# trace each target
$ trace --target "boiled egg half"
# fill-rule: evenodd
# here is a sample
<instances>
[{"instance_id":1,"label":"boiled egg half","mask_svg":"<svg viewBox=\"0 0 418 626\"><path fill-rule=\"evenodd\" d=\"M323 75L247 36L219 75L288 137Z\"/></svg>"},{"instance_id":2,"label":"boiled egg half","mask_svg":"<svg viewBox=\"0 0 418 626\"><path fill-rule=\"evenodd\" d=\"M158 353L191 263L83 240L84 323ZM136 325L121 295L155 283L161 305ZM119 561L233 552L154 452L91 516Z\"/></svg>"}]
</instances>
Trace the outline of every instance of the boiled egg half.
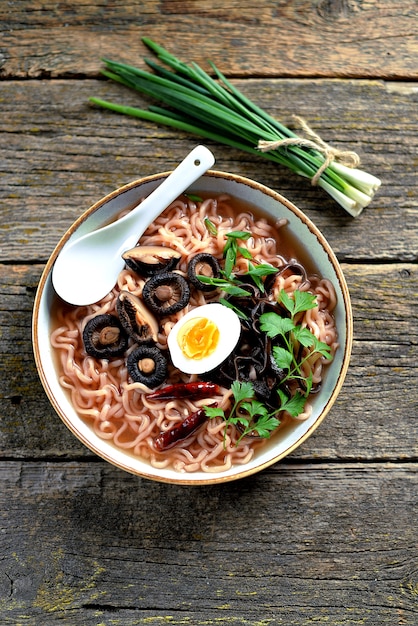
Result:
<instances>
[{"instance_id":1,"label":"boiled egg half","mask_svg":"<svg viewBox=\"0 0 418 626\"><path fill-rule=\"evenodd\" d=\"M186 374L201 374L214 369L226 359L235 347L239 339L241 331L241 326L239 318L233 310L219 303L212 303L197 307L186 314L174 325L167 338L168 346L173 364L177 368Z\"/></svg>"}]
</instances>

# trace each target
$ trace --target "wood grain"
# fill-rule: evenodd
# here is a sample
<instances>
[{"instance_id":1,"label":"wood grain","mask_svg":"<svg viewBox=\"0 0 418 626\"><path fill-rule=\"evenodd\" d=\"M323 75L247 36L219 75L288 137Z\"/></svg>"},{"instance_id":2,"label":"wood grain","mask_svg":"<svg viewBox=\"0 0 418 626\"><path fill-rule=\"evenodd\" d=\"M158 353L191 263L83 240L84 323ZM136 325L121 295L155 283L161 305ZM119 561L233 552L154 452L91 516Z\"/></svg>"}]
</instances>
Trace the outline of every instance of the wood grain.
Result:
<instances>
[{"instance_id":1,"label":"wood grain","mask_svg":"<svg viewBox=\"0 0 418 626\"><path fill-rule=\"evenodd\" d=\"M418 342L418 274L416 265L399 263L387 265L342 265L351 294L354 316L354 343L350 368L342 391L329 415L316 432L293 454L291 458L309 460L320 458L337 461L343 459L372 461L381 459L386 461L413 460L418 458L416 431L416 417L418 413L418 370L415 356ZM3 412L0 431L0 458L69 458L92 457L91 453L68 432L50 405L40 383L33 360L30 327L34 293L42 268L36 265L0 265L0 289L3 296L0 311L1 347L0 374L3 381L1 393Z\"/></svg>"},{"instance_id":2,"label":"wood grain","mask_svg":"<svg viewBox=\"0 0 418 626\"><path fill-rule=\"evenodd\" d=\"M418 371L417 367L418 319L417 139L418 107L418 25L416 0L170 0L94 1L11 0L0 4L0 624L7 626L215 626L221 624L236 626L414 626L418 623L417 460ZM31 321L34 296L44 264L63 233L84 210L112 190L142 176L172 169L200 139L94 108L87 103L91 95L138 106L149 104L144 98L100 77L103 55L141 66L147 51L140 39L147 35L187 62L196 61L207 70L209 58L248 96L289 126L294 112L303 117L329 144L359 152L364 169L382 178L382 187L369 207L354 221L320 189L264 160L209 142L216 155L216 169L238 173L276 189L302 209L322 231L339 257L350 289L354 316L354 346L346 382L329 415L309 439L282 462L248 479L208 488L172 486L139 479L104 462L79 443L54 412L41 385L32 354Z\"/></svg>"},{"instance_id":3,"label":"wood grain","mask_svg":"<svg viewBox=\"0 0 418 626\"><path fill-rule=\"evenodd\" d=\"M0 7L0 29L3 33L0 54L1 75L5 78L35 78L71 76L98 76L101 56L115 57L127 62L143 58L147 53L140 37L150 37L183 60L197 62L206 67L207 58L212 59L225 74L239 76L300 77L364 77L417 80L418 74L416 60L418 52L418 26L415 0L394 1L322 0L313 3L306 0L256 2L252 0L219 2L208 0L149 0L127 3L120 0L110 3L82 2L62 3L21 0L17 3L5 1Z\"/></svg>"},{"instance_id":4,"label":"wood grain","mask_svg":"<svg viewBox=\"0 0 418 626\"><path fill-rule=\"evenodd\" d=\"M254 477L235 483L205 488L183 488L141 480L101 463L89 464L89 469L79 463L15 462L0 462L0 511L5 532L1 535L0 594L2 625L54 624L123 626L130 624L256 625L269 626L281 624L304 626L311 623L356 624L415 626L418 617L416 520L418 476L416 464L397 465L387 464L291 465L283 463Z\"/></svg>"},{"instance_id":5,"label":"wood grain","mask_svg":"<svg viewBox=\"0 0 418 626\"><path fill-rule=\"evenodd\" d=\"M145 107L148 103L137 94L107 81L7 81L1 84L3 101L0 111L0 168L3 193L0 197L0 209L3 219L0 228L5 245L0 248L0 260L46 261L61 236L76 218L92 204L117 187L143 176L172 169L200 139L164 127L90 107L87 100L92 95L122 103ZM320 228L341 260L416 261L418 257L418 232L416 228L417 191L416 176L418 85L360 81L321 80L313 81L248 79L234 82L249 97L285 123L290 123L292 110L305 118L324 139L336 147L358 150L364 168L382 179L382 186L372 203L355 221L323 191L312 187L309 182L272 163L208 141L216 156L216 169L233 172L256 180L280 192L304 211ZM27 102L31 102L31 114L27 112Z\"/></svg>"}]
</instances>

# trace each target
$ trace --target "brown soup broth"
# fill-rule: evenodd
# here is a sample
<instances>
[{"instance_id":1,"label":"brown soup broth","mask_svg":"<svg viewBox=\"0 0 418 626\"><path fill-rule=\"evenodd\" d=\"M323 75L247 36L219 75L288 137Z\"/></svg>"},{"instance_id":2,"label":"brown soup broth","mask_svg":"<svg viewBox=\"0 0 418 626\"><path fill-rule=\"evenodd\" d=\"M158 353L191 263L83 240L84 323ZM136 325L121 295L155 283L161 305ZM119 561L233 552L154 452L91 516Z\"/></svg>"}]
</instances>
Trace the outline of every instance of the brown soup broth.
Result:
<instances>
[{"instance_id":1,"label":"brown soup broth","mask_svg":"<svg viewBox=\"0 0 418 626\"><path fill-rule=\"evenodd\" d=\"M239 199L207 193L195 192L192 197L199 196L204 201L216 197L222 199L220 213L225 202L231 215L231 230L236 230L233 221L235 215L244 214L250 216L250 221L264 220L271 228L271 232L278 242L276 253L284 262L294 260L304 266L308 276L319 276L314 261L301 243L278 216L276 224L271 215L263 213L260 209ZM73 307L56 298L51 311L51 327L54 331L66 318L73 318L75 313L79 314L80 321L79 328L82 328L83 319L85 315L92 316L94 312L91 307ZM118 434L118 441L128 454L148 460L153 455L152 451L144 454L128 447L133 436L137 435L137 423L134 421ZM246 438L248 446L253 454L255 449L261 446L274 446L278 438L282 437L288 429L292 428L293 420L288 416L282 420L279 428L268 441ZM74 360L82 363L85 359L81 338L78 337L74 354ZM58 371L63 374L63 360L56 349L56 362ZM158 459L170 459L172 451L157 454ZM109 422L118 422L121 418L116 416L109 418ZM82 416L87 422L91 422L90 418ZM244 462L241 457L237 459L240 464ZM185 468L179 471L196 471ZM163 420L165 429L168 423ZM111 308L107 312L115 312ZM134 392L138 398L139 392ZM134 402L138 405L138 399ZM181 410L185 411L184 405ZM188 406L189 412L192 407ZM218 433L216 437L221 438Z\"/></svg>"},{"instance_id":2,"label":"brown soup broth","mask_svg":"<svg viewBox=\"0 0 418 626\"><path fill-rule=\"evenodd\" d=\"M287 220L279 215L275 218L269 213L251 203L229 195L230 204L235 213L247 213L252 216L254 221L259 219L263 219L278 230L280 237L280 241L277 253L286 261L295 260L303 266L309 276L320 275L314 260L309 251L284 222ZM215 195L207 192L197 192L192 195L204 200L205 199L211 198Z\"/></svg>"}]
</instances>

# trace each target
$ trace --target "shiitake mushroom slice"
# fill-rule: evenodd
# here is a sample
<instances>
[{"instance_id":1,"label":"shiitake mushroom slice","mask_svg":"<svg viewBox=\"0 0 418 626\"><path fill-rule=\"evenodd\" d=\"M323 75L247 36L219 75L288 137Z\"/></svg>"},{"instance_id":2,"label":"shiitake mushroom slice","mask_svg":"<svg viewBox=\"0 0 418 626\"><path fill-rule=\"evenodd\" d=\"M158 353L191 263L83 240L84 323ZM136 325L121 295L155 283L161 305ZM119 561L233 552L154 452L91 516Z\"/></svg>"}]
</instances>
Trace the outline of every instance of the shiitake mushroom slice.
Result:
<instances>
[{"instance_id":1,"label":"shiitake mushroom slice","mask_svg":"<svg viewBox=\"0 0 418 626\"><path fill-rule=\"evenodd\" d=\"M144 285L142 293L142 297L147 306L151 309L152 312L159 316L171 315L183 309L188 303L190 299L190 288L185 278L179 274L174 272L161 272L148 279Z\"/></svg>"},{"instance_id":2,"label":"shiitake mushroom slice","mask_svg":"<svg viewBox=\"0 0 418 626\"><path fill-rule=\"evenodd\" d=\"M143 384L152 389L162 384L167 377L168 371L166 358L157 346L145 345L140 345L133 350L129 355L127 359L127 366L128 372L132 380Z\"/></svg>"},{"instance_id":3,"label":"shiitake mushroom slice","mask_svg":"<svg viewBox=\"0 0 418 626\"><path fill-rule=\"evenodd\" d=\"M147 277L152 276L162 271L171 271L176 267L181 257L180 253L172 248L161 246L142 246L140 245L123 252L122 257L129 268L143 277Z\"/></svg>"},{"instance_id":4,"label":"shiitake mushroom slice","mask_svg":"<svg viewBox=\"0 0 418 626\"><path fill-rule=\"evenodd\" d=\"M122 356L127 349L128 341L128 337L119 320L116 316L109 314L100 314L90 319L85 326L83 330L83 340L86 353L96 358L105 359Z\"/></svg>"},{"instance_id":5,"label":"shiitake mushroom slice","mask_svg":"<svg viewBox=\"0 0 418 626\"><path fill-rule=\"evenodd\" d=\"M158 323L154 316L147 308L140 298L126 290L122 290L118 297L116 305L117 312L121 323L127 334L133 338L137 343L150 342L156 342L158 337L158 332L159 328Z\"/></svg>"},{"instance_id":6,"label":"shiitake mushroom slice","mask_svg":"<svg viewBox=\"0 0 418 626\"><path fill-rule=\"evenodd\" d=\"M192 257L188 265L187 272L190 283L199 290L207 292L215 289L216 288L212 285L204 283L197 277L200 275L211 278L219 278L221 271L218 259L211 254L206 252L201 252Z\"/></svg>"}]
</instances>

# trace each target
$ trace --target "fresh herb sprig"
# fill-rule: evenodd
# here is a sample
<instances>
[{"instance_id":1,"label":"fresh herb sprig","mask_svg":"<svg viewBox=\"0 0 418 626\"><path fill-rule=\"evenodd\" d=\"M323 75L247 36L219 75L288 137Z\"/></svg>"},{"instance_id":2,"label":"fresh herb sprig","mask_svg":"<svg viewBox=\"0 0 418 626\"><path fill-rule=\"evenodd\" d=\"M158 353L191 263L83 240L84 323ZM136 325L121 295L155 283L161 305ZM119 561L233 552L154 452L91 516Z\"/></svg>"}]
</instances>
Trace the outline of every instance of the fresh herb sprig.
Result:
<instances>
[{"instance_id":1,"label":"fresh herb sprig","mask_svg":"<svg viewBox=\"0 0 418 626\"><path fill-rule=\"evenodd\" d=\"M198 276L199 280L204 283L220 289L226 293L233 296L239 296L250 295L250 292L239 286L239 282L233 272L236 265L239 254L248 261L248 267L245 275L251 277L254 283L263 294L264 292L264 284L262 278L277 272L277 268L268 263L260 263L256 264L252 263L253 259L251 252L245 247L239 244L240 241L247 241L252 237L252 233L245 231L231 231L225 235L226 241L223 251L224 267L221 271L222 278L210 277L202 275ZM217 231L213 223L208 220L205 224L209 232L213 235L217 235Z\"/></svg>"},{"instance_id":2,"label":"fresh herb sprig","mask_svg":"<svg viewBox=\"0 0 418 626\"><path fill-rule=\"evenodd\" d=\"M212 286L219 289L224 292L232 296L241 297L250 295L250 292L241 287L239 283L231 276L227 278L208 277L203 275L198 275L199 281Z\"/></svg>"},{"instance_id":3,"label":"fresh herb sprig","mask_svg":"<svg viewBox=\"0 0 418 626\"><path fill-rule=\"evenodd\" d=\"M270 264L266 263L253 264L249 261L248 268L246 274L250 276L262 294L265 292L264 282L263 282L262 278L272 274L277 274L278 268Z\"/></svg>"},{"instance_id":4,"label":"fresh herb sprig","mask_svg":"<svg viewBox=\"0 0 418 626\"><path fill-rule=\"evenodd\" d=\"M106 69L102 72L106 77L142 93L167 106L168 108L153 105L147 110L118 104L93 97L89 99L93 104L118 112L172 127L261 156L286 167L295 173L312 180L326 161L326 157L320 150L304 145L289 145L261 152L258 146L260 141L273 142L290 139L300 139L295 133L255 104L234 86L213 63L209 62L216 80L195 63L187 65L146 36L142 41L169 69L149 59L143 59L154 72L148 72L127 64L105 59ZM345 166L334 158L324 170L317 181L317 185L321 187L353 216L357 216L370 202L381 183L379 179L359 169Z\"/></svg>"},{"instance_id":5,"label":"fresh herb sprig","mask_svg":"<svg viewBox=\"0 0 418 626\"><path fill-rule=\"evenodd\" d=\"M283 370L284 375L280 382L280 387L295 381L299 388L290 396L278 387L278 407L272 411L263 403L257 400L253 384L248 381L234 381L231 386L233 397L233 403L227 415L220 407L205 407L205 412L209 418L220 417L225 421L224 440L225 445L228 426L232 424L239 427L241 433L237 441L237 445L244 436L254 433L260 437L267 438L280 425L279 414L285 411L295 418L302 413L312 387L312 374L305 376L302 369L305 362L316 353L327 359L331 358L330 346L322 342L307 328L296 323L297 315L317 306L316 296L307 292L295 290L292 298L282 289L278 300L291 317L284 317L274 312L263 313L260 317L261 330L273 339L279 339L282 345L273 346L273 354L277 367ZM307 354L300 356L299 346L307 348Z\"/></svg>"},{"instance_id":6,"label":"fresh herb sprig","mask_svg":"<svg viewBox=\"0 0 418 626\"><path fill-rule=\"evenodd\" d=\"M223 256L225 260L223 273L228 280L232 275L233 270L239 253L247 260L251 260L252 256L249 250L243 246L239 245L239 241L246 241L251 238L252 234L246 231L232 231L226 234L227 241L223 250Z\"/></svg>"},{"instance_id":7,"label":"fresh herb sprig","mask_svg":"<svg viewBox=\"0 0 418 626\"><path fill-rule=\"evenodd\" d=\"M304 396L308 396L312 387L312 372L307 377L303 373L303 364L316 353L329 360L331 356L330 346L319 340L308 328L295 323L295 318L299 313L304 312L317 306L316 297L312 293L295 290L293 299L282 289L279 296L279 302L289 311L290 317L283 317L274 312L267 312L260 316L260 328L271 339L280 339L281 345L274 345L272 353L277 366L285 372L280 384L294 380L298 381L306 390L304 394L296 391L301 403ZM307 349L304 357L299 357L299 345Z\"/></svg>"},{"instance_id":8,"label":"fresh herb sprig","mask_svg":"<svg viewBox=\"0 0 418 626\"><path fill-rule=\"evenodd\" d=\"M248 260L253 259L250 251L239 243L241 241L246 241L251 238L252 234L247 231L231 231L225 235L226 241L223 249L224 267L221 271L222 278L199 275L198 279L205 284L207 284L219 289L232 296L246 296L251 294L246 290L240 286L233 273L237 261L238 253ZM214 224L205 217L205 224L210 234L217 236L217 230Z\"/></svg>"},{"instance_id":9,"label":"fresh herb sprig","mask_svg":"<svg viewBox=\"0 0 418 626\"><path fill-rule=\"evenodd\" d=\"M238 444L242 438L252 433L263 438L268 438L271 434L280 424L280 420L275 416L276 411L270 412L266 406L255 398L255 393L252 383L248 382L241 382L237 380L232 383L231 388L234 400L230 411L226 417L224 410L218 407L204 407L206 414L209 418L220 417L225 420L224 439L224 446L226 443L227 427L231 424L238 426L241 433L236 443Z\"/></svg>"},{"instance_id":10,"label":"fresh herb sprig","mask_svg":"<svg viewBox=\"0 0 418 626\"><path fill-rule=\"evenodd\" d=\"M219 289L232 296L240 296L251 295L250 292L245 289L245 283L244 287L240 287L239 281L230 269L228 273L222 269L223 278L210 277L203 275L198 275L198 279L204 283ZM247 271L242 275L251 277L255 285L256 285L262 294L265 290L263 279L261 278L268 276L268 275L277 273L278 269L272 265L261 263L254 266L250 261Z\"/></svg>"}]
</instances>

